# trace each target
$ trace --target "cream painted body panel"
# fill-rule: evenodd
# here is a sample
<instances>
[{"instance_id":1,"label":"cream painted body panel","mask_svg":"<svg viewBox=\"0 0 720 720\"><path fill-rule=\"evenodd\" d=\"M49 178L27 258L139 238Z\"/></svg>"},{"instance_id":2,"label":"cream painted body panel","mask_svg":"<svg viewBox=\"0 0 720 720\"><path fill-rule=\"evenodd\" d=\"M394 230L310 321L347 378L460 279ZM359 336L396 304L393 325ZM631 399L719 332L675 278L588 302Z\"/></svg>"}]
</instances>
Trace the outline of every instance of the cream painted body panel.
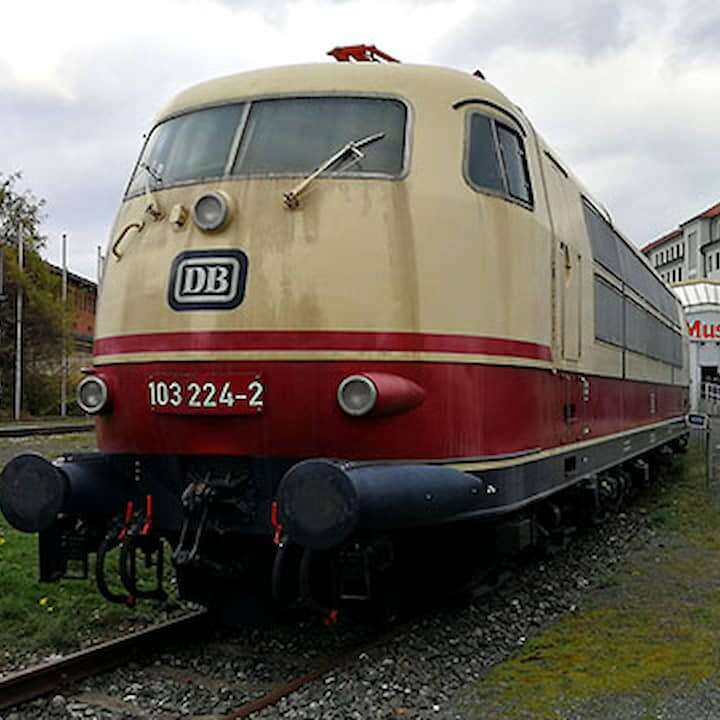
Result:
<instances>
[{"instance_id":1,"label":"cream painted body panel","mask_svg":"<svg viewBox=\"0 0 720 720\"><path fill-rule=\"evenodd\" d=\"M182 92L158 116L159 121L194 108L269 96L362 94L400 98L408 104L409 148L406 175L399 179L319 178L293 212L284 207L281 196L297 184L299 177L229 178L186 185L132 198L122 205L111 236L96 329L97 338L143 333L227 330L339 330L449 333L526 341L550 347L556 369L614 377L623 377L622 351L594 339L594 273L606 274L593 260L580 194L589 195L571 173L563 174L546 155L550 151L519 110L492 85L464 73L432 67L364 63L274 68L213 80ZM534 198L533 210L469 186L463 175L467 114L475 109L523 129ZM232 311L172 311L166 300L171 261L185 249L237 248L247 253L249 264L245 300ZM179 229L167 218L175 205L189 210L197 197L206 190L221 190L231 199L232 219L223 232L203 234L190 220ZM626 376L682 384L687 383L687 364L682 372L627 352ZM566 352L568 323L577 323L577 353ZM143 223L143 230L130 229L118 247L119 260L110 252L120 234L133 223ZM151 202L163 210L163 218L155 222L145 210ZM504 359L462 356L457 361L502 363ZM549 363L512 359L513 363L550 367ZM401 359L433 359L403 352ZM97 363L117 361L121 358L96 358ZM575 263L568 273L569 254Z\"/></svg>"},{"instance_id":2,"label":"cream painted body panel","mask_svg":"<svg viewBox=\"0 0 720 720\"><path fill-rule=\"evenodd\" d=\"M360 69L319 66L302 75L286 70L251 73L213 85L213 93L190 91L169 107L170 114L191 104L285 92L363 91L403 97L410 103L410 170L404 179L318 179L294 212L284 208L281 195L299 182L297 178L234 178L154 192L152 198L166 216L156 223L144 212L151 198L142 195L124 203L112 233L116 239L130 223L146 222L140 233L131 228L117 250L123 254L118 262L109 251L96 337L191 330L288 329L435 332L509 338L547 345L551 344L550 250L551 236L542 197L538 195L535 212L469 188L462 175L466 109L453 110L452 102L475 96L503 104L515 112L512 105L486 83L458 73L426 69L386 74ZM175 312L165 301L171 261L183 249L240 248L250 258L245 301L234 311ZM224 231L204 234L190 222L176 231L167 216L177 203L189 209L197 196L205 190L223 190L232 200L235 215ZM533 161L533 179L540 188L539 172Z\"/></svg>"}]
</instances>

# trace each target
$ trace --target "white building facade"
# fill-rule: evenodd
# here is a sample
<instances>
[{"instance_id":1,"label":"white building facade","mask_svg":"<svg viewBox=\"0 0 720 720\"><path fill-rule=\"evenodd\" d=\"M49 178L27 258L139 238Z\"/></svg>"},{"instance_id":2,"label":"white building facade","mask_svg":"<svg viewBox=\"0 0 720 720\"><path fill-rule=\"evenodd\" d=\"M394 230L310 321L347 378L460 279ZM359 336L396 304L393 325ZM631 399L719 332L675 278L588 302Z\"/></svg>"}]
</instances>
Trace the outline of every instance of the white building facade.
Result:
<instances>
[{"instance_id":1,"label":"white building facade","mask_svg":"<svg viewBox=\"0 0 720 720\"><path fill-rule=\"evenodd\" d=\"M690 383L690 404L693 411L704 410L703 401L709 399L716 403L720 400L720 281L699 280L682 283L673 288L683 304L686 316L690 344L689 353Z\"/></svg>"},{"instance_id":2,"label":"white building facade","mask_svg":"<svg viewBox=\"0 0 720 720\"><path fill-rule=\"evenodd\" d=\"M642 251L648 258L651 264L665 281L671 284L702 278L720 280L720 202L700 214L682 223L679 228L644 247Z\"/></svg>"},{"instance_id":3,"label":"white building facade","mask_svg":"<svg viewBox=\"0 0 720 720\"><path fill-rule=\"evenodd\" d=\"M690 344L690 398L691 410L705 410L704 401L709 398L718 401L714 397L720 390L720 202L700 214L681 224L678 228L641 249L660 276L672 286L682 303L686 314Z\"/></svg>"}]
</instances>

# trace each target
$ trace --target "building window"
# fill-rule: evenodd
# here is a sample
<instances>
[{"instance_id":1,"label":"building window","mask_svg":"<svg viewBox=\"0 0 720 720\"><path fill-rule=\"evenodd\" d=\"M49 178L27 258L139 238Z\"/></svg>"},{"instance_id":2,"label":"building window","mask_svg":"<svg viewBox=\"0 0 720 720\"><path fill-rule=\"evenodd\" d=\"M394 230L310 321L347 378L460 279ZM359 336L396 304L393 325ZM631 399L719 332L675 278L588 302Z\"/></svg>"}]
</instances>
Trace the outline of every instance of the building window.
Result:
<instances>
[{"instance_id":1,"label":"building window","mask_svg":"<svg viewBox=\"0 0 720 720\"><path fill-rule=\"evenodd\" d=\"M678 281L682 281L682 267L679 267L678 270Z\"/></svg>"},{"instance_id":2,"label":"building window","mask_svg":"<svg viewBox=\"0 0 720 720\"><path fill-rule=\"evenodd\" d=\"M697 232L690 232L688 235L688 265L689 275L694 276L697 272Z\"/></svg>"},{"instance_id":3,"label":"building window","mask_svg":"<svg viewBox=\"0 0 720 720\"><path fill-rule=\"evenodd\" d=\"M711 254L707 256L707 272L709 273L713 271L713 255Z\"/></svg>"}]
</instances>

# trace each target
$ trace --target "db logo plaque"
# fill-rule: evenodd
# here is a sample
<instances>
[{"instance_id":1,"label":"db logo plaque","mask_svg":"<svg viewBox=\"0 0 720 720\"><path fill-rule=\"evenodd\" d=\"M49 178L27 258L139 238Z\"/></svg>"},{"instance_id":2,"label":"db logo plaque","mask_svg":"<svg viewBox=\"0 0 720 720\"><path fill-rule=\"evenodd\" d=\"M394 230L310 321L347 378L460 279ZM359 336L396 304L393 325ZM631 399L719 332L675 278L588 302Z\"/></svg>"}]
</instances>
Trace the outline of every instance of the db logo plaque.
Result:
<instances>
[{"instance_id":1,"label":"db logo plaque","mask_svg":"<svg viewBox=\"0 0 720 720\"><path fill-rule=\"evenodd\" d=\"M168 289L168 302L172 308L179 311L232 309L238 306L244 299L248 262L247 256L239 250L200 250L184 252L178 255L173 262L170 274Z\"/></svg>"}]
</instances>

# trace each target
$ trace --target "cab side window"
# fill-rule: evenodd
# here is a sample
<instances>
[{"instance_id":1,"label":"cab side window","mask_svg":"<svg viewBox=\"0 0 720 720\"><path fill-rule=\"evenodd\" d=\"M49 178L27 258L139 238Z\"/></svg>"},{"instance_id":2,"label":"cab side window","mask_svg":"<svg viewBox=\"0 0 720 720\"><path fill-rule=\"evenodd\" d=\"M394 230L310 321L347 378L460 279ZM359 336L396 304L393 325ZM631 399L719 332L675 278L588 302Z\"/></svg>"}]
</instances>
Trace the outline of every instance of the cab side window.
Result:
<instances>
[{"instance_id":1,"label":"cab side window","mask_svg":"<svg viewBox=\"0 0 720 720\"><path fill-rule=\"evenodd\" d=\"M478 190L485 190L520 202L525 205L533 206L533 197L523 140L519 133L507 125L493 118L479 113L470 113L469 120L466 167L466 178L471 186Z\"/></svg>"}]
</instances>

